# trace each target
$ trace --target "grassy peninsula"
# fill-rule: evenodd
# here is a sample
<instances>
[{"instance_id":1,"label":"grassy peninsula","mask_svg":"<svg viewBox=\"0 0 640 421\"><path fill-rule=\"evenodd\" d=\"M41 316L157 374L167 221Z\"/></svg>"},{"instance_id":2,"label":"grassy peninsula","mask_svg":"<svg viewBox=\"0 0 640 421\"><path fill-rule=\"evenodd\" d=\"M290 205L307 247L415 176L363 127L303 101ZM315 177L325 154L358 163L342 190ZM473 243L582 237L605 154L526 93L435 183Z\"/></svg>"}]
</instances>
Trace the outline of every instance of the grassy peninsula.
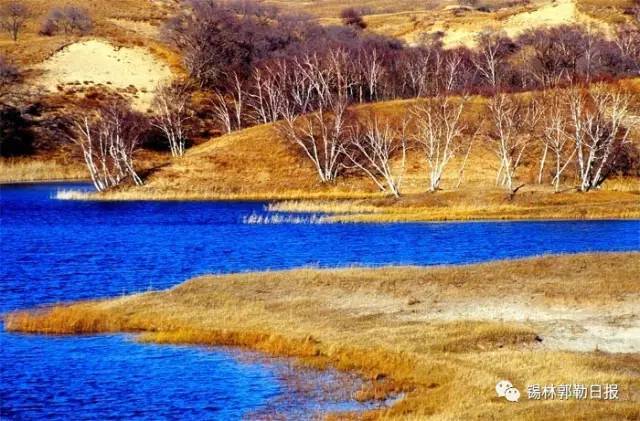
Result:
<instances>
[{"instance_id":1,"label":"grassy peninsula","mask_svg":"<svg viewBox=\"0 0 640 421\"><path fill-rule=\"evenodd\" d=\"M373 382L356 396L361 400L398 396L404 397L389 409L368 412L364 418L421 419L482 419L498 417L525 419L633 419L640 416L640 390L637 310L640 294L637 279L640 263L639 253L613 253L555 256L463 266L426 268L410 267L327 270L303 269L290 271L199 277L171 289L99 301L83 302L9 314L5 318L5 328L11 331L54 334L70 334L112 332L138 332L143 341L240 346L271 354L296 358L302 364L356 371ZM527 401L526 384L577 383L618 383L620 388L620 401L576 400ZM495 397L494 384L505 377L514 383L526 397L516 404Z\"/></svg>"}]
</instances>

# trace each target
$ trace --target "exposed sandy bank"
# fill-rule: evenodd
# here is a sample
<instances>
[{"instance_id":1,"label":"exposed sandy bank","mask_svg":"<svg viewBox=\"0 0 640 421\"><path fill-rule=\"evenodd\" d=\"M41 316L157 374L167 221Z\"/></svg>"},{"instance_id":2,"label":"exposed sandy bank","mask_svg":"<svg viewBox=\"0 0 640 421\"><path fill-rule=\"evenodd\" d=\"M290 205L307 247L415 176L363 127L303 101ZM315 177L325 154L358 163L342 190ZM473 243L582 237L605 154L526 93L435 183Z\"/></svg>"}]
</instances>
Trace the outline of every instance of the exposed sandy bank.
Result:
<instances>
[{"instance_id":1,"label":"exposed sandy bank","mask_svg":"<svg viewBox=\"0 0 640 421\"><path fill-rule=\"evenodd\" d=\"M141 48L118 47L101 40L88 40L68 45L36 68L44 71L43 75L36 80L34 84L41 85L49 91L54 92L64 87L79 87L93 85L101 85L120 92L126 92L132 98L134 106L141 110L146 110L152 101L153 92L159 83L171 77L171 72L168 65L162 62L146 50Z\"/></svg>"}]
</instances>

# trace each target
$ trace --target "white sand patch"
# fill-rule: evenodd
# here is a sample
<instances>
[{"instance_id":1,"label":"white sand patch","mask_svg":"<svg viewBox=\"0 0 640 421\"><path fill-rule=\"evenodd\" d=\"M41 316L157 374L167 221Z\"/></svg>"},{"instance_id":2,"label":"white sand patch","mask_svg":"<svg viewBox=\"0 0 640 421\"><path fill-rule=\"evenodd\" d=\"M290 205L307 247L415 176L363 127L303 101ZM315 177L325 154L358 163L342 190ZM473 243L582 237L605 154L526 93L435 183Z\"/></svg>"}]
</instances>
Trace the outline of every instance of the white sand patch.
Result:
<instances>
[{"instance_id":1,"label":"white sand patch","mask_svg":"<svg viewBox=\"0 0 640 421\"><path fill-rule=\"evenodd\" d=\"M599 350L609 352L640 352L640 315L637 310L638 306L638 297L629 297L625 302L618 302L610 307L545 306L540 304L533 304L520 297L503 298L505 299L476 299L472 301L445 301L417 306L415 313L401 315L402 320L437 320L441 321L474 320L512 322L529 325L542 335L542 345L550 348L574 351L590 351Z\"/></svg>"},{"instance_id":2,"label":"white sand patch","mask_svg":"<svg viewBox=\"0 0 640 421\"><path fill-rule=\"evenodd\" d=\"M629 296L608 306L598 306L570 304L548 304L537 296L507 296L499 298L487 297L461 298L448 298L435 285L431 291L408 300L384 294L375 294L363 292L354 292L343 294L339 299L334 296L327 297L327 309L346 311L355 317L376 316L384 316L404 322L490 321L521 324L532 327L542 338L541 346L551 349L586 352L597 350L616 353L633 353L640 352L640 312L638 312L640 296Z\"/></svg>"},{"instance_id":3,"label":"white sand patch","mask_svg":"<svg viewBox=\"0 0 640 421\"><path fill-rule=\"evenodd\" d=\"M602 23L582 15L578 10L573 0L559 0L554 3L550 2L532 11L520 13L512 16L503 21L488 21L483 28L467 28L463 26L448 25L441 21L435 23L430 32L434 33L438 31L444 32L443 44L447 48L453 48L461 46L474 47L479 33L483 30L487 29L504 31L509 37L516 37L529 30L534 30L540 28L581 23L595 25L606 33L607 29Z\"/></svg>"},{"instance_id":4,"label":"white sand patch","mask_svg":"<svg viewBox=\"0 0 640 421\"><path fill-rule=\"evenodd\" d=\"M543 27L551 27L575 23L579 21L579 14L573 0L561 0L553 4L549 4L541 7L535 11L522 13L518 14L507 19L504 29L511 38L519 35L528 30Z\"/></svg>"},{"instance_id":5,"label":"white sand patch","mask_svg":"<svg viewBox=\"0 0 640 421\"><path fill-rule=\"evenodd\" d=\"M89 40L72 44L59 51L39 66L45 72L35 83L52 92L58 91L60 86L80 86L101 85L120 92L128 89L134 107L141 110L147 110L153 98L153 92L159 83L166 79L170 79L172 74L167 64L163 63L143 48L117 47L107 42L99 40Z\"/></svg>"}]
</instances>

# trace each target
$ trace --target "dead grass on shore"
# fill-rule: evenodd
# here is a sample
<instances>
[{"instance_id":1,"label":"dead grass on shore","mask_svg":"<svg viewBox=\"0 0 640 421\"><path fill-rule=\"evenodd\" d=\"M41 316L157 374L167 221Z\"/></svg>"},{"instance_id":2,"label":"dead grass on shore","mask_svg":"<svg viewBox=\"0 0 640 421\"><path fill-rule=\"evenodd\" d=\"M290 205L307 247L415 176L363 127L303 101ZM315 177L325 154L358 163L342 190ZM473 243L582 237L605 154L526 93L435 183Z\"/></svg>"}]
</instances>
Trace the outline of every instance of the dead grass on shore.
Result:
<instances>
[{"instance_id":1,"label":"dead grass on shore","mask_svg":"<svg viewBox=\"0 0 640 421\"><path fill-rule=\"evenodd\" d=\"M39 181L68 180L78 180L87 179L88 175L86 169L82 164L74 162L70 163L66 163L51 159L44 159L40 160L29 158L5 158L0 160L0 183L13 183Z\"/></svg>"},{"instance_id":2,"label":"dead grass on shore","mask_svg":"<svg viewBox=\"0 0 640 421\"><path fill-rule=\"evenodd\" d=\"M169 290L10 314L4 318L7 331L51 333L144 332L142 340L157 342L241 346L276 355L295 357L303 364L356 371L373 382L357 396L363 400L405 393L405 398L390 408L369 412L365 418L442 419L600 419L604 418L631 419L640 417L640 357L636 354L610 354L599 352L570 352L547 344L546 331L559 322L553 319L544 325L498 317L439 318L438 313L454 305L482 311L482 301L519 301L525 309L561 307L564 320L591 310L595 316L629 305L637 306L640 293L636 278L640 265L640 253L620 254L592 254L548 257L456 267L355 269L320 271L310 269L197 278ZM575 383L619 383L621 401L527 401L525 385ZM511 380L526 396L516 405L495 397L494 384L504 378Z\"/></svg>"},{"instance_id":3,"label":"dead grass on shore","mask_svg":"<svg viewBox=\"0 0 640 421\"><path fill-rule=\"evenodd\" d=\"M557 194L542 190L525 190L512 198L500 190L476 191L467 189L459 191L419 194L403 197L399 200L389 199L365 199L345 201L339 200L310 200L277 202L270 205L268 209L273 212L308 213L323 213L327 222L389 222L471 220L519 220L534 219L547 220L570 219L640 219L640 196L637 190L629 190L629 183L621 181L611 185L621 190L607 190L592 192L586 194L573 191Z\"/></svg>"}]
</instances>

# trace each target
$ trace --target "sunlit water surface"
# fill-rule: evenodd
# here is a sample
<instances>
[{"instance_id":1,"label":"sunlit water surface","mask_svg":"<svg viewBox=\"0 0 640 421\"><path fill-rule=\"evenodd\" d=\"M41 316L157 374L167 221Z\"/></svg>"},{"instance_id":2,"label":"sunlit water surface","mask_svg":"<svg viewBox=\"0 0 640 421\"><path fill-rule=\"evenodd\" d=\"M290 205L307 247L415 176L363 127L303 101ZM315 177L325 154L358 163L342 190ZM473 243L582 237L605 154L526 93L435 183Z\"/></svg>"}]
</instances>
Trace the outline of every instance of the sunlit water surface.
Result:
<instances>
[{"instance_id":1,"label":"sunlit water surface","mask_svg":"<svg viewBox=\"0 0 640 421\"><path fill-rule=\"evenodd\" d=\"M552 253L570 253L592 251L627 251L640 249L640 221L477 222L463 223L383 224L300 224L244 225L246 216L265 213L263 203L167 202L125 202L111 203L60 201L52 199L58 189L89 188L84 185L29 184L0 187L0 311L170 287L198 274L293 268L301 266L332 267L354 265L412 264L417 265L458 264ZM0 417L22 419L125 419L238 419L267 410L279 402L287 402L289 414L309 413L320 408L357 409L355 403L345 400L318 402L304 396L295 398L283 378L285 361L240 358L237 351L191 347L144 345L122 335L52 338L0 333L1 354ZM321 382L339 381L325 378Z\"/></svg>"}]
</instances>

